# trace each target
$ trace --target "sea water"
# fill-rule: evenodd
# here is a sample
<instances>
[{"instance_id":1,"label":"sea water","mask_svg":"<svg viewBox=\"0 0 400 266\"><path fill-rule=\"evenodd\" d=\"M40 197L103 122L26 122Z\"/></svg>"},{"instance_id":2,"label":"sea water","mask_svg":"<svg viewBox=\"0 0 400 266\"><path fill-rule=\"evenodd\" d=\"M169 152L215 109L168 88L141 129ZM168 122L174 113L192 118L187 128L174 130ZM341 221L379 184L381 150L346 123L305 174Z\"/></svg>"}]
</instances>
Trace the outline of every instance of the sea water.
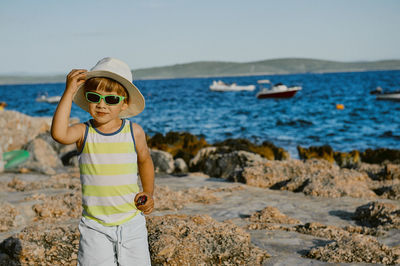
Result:
<instances>
[{"instance_id":1,"label":"sea water","mask_svg":"<svg viewBox=\"0 0 400 266\"><path fill-rule=\"evenodd\" d=\"M345 151L384 148L400 149L400 102L379 101L369 92L379 87L392 90L400 89L400 71L379 71L375 72L360 72L342 73L275 75L209 78L194 78L159 80L139 80L134 82L141 91L147 101L145 111L131 120L140 124L150 137L158 132L165 134L170 131L185 131L203 137L211 143L229 138L245 138L257 143L268 141L289 151L293 157L297 157L297 146L309 147L329 144L334 150ZM3 85L0 88L0 100L8 103L7 109L14 110L33 116L52 116L57 105L35 101L37 96L46 92L49 96L62 95L66 83L51 84ZM299 85L303 88L291 99L256 99L257 87L255 91L227 92L215 92L208 89L214 79L230 83L235 82L239 85L257 85L257 80L268 79L273 83L281 82L287 85ZM85 121L91 117L74 104L71 115ZM336 104L345 105L343 110L337 109Z\"/></svg>"}]
</instances>

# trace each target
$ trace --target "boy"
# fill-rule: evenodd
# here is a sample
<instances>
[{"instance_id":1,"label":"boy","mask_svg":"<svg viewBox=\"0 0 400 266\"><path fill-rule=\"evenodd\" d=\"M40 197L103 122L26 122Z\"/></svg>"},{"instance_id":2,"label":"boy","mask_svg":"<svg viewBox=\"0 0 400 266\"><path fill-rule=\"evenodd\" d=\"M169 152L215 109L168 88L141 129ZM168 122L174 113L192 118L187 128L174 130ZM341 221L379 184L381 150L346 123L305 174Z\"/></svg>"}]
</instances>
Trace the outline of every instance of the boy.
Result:
<instances>
[{"instance_id":1,"label":"boy","mask_svg":"<svg viewBox=\"0 0 400 266\"><path fill-rule=\"evenodd\" d=\"M147 145L144 131L138 124L132 123L125 118L137 115L144 109L144 97L132 82L132 74L128 65L121 61L113 58L103 58L88 72L82 69L73 70L67 75L66 88L54 115L51 130L52 137L57 141L63 144L69 144L76 143L78 154L82 187L82 200L83 212L79 227L81 235L78 256L78 265L150 265L150 259L144 214L149 214L153 211L154 169ZM91 115L93 119L85 123L81 123L69 126L69 120L72 101ZM142 182L143 192L139 192L137 181L138 171Z\"/></svg>"}]
</instances>

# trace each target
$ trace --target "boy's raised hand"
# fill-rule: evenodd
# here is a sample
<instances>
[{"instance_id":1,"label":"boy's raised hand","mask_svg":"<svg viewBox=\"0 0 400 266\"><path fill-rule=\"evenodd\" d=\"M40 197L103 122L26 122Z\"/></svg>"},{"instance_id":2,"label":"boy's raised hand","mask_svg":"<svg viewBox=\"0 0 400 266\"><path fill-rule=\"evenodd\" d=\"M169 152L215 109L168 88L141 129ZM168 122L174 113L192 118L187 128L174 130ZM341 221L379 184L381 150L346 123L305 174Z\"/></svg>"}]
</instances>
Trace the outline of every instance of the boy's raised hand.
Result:
<instances>
[{"instance_id":1,"label":"boy's raised hand","mask_svg":"<svg viewBox=\"0 0 400 266\"><path fill-rule=\"evenodd\" d=\"M136 207L145 214L150 214L153 210L154 206L154 202L153 197L149 194L145 192L139 192L135 197L135 199L134 199ZM145 199L145 200L142 204L143 199Z\"/></svg>"},{"instance_id":2,"label":"boy's raised hand","mask_svg":"<svg viewBox=\"0 0 400 266\"><path fill-rule=\"evenodd\" d=\"M66 88L65 92L74 95L78 89L80 85L84 83L86 78L87 70L83 69L74 69L70 71L71 72L67 75L66 82Z\"/></svg>"}]
</instances>

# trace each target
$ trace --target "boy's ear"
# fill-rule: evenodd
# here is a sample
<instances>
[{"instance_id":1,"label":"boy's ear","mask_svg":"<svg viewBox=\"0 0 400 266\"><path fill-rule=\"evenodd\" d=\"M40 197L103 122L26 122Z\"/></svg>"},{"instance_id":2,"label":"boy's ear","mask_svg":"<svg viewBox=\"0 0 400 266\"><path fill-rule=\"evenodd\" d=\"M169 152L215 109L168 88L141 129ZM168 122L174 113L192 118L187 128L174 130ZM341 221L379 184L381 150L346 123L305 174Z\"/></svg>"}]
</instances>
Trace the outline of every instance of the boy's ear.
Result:
<instances>
[{"instance_id":1,"label":"boy's ear","mask_svg":"<svg viewBox=\"0 0 400 266\"><path fill-rule=\"evenodd\" d=\"M124 102L121 108L121 111L123 111L127 109L129 105L128 104Z\"/></svg>"}]
</instances>

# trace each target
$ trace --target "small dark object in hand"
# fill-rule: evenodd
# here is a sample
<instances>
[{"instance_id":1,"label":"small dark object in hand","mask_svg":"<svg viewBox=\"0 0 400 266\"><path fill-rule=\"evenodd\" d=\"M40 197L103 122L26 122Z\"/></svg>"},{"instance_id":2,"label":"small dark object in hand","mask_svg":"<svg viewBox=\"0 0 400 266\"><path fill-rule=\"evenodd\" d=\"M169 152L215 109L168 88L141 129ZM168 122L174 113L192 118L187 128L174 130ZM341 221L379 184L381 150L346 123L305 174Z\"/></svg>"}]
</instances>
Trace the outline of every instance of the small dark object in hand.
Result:
<instances>
[{"instance_id":1,"label":"small dark object in hand","mask_svg":"<svg viewBox=\"0 0 400 266\"><path fill-rule=\"evenodd\" d=\"M143 195L139 197L136 204L138 206L143 205L145 204L147 200L147 196Z\"/></svg>"}]
</instances>

